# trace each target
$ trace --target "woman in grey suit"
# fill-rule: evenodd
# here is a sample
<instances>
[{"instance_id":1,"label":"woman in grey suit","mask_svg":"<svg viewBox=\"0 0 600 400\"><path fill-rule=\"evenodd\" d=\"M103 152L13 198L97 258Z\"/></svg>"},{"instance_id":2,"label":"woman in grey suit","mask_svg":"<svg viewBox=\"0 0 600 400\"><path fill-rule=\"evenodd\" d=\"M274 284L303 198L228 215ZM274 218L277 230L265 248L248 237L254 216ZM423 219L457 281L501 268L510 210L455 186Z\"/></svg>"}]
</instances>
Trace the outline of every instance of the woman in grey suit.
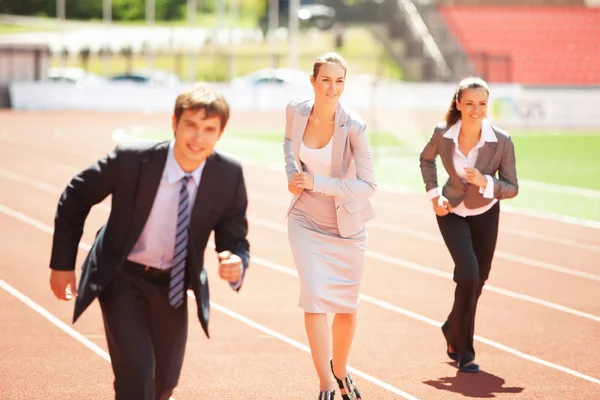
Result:
<instances>
[{"instance_id":1,"label":"woman in grey suit","mask_svg":"<svg viewBox=\"0 0 600 400\"><path fill-rule=\"evenodd\" d=\"M452 309L442 328L446 341L448 356L457 362L459 370L465 372L479 372L479 367L475 362L475 354L473 343L475 314L477 305L483 286L489 275L498 235L500 200L515 197L518 192L514 147L510 137L502 130L494 126L486 119L489 91L486 82L479 78L469 77L459 83L444 122L436 127L432 137L421 153L420 165L428 196L432 203L440 231L454 262L455 299ZM438 186L435 160L439 154L449 178L441 190Z\"/></svg>"},{"instance_id":2,"label":"woman in grey suit","mask_svg":"<svg viewBox=\"0 0 600 400\"><path fill-rule=\"evenodd\" d=\"M331 374L332 372L344 400L361 398L358 389L346 371L346 365L355 329L360 284L362 276L367 234L365 224L375 216L369 200L376 190L372 155L364 122L345 110L338 101L344 89L347 66L342 57L335 53L328 53L316 59L310 81L314 88L314 99L290 102L286 109L286 123L284 149L288 188L293 195L288 214L288 236L301 284L300 306L305 312L305 324L314 364L320 380L319 400L332 400L335 393ZM330 360L327 313L335 313L332 326L333 354Z\"/></svg>"}]
</instances>

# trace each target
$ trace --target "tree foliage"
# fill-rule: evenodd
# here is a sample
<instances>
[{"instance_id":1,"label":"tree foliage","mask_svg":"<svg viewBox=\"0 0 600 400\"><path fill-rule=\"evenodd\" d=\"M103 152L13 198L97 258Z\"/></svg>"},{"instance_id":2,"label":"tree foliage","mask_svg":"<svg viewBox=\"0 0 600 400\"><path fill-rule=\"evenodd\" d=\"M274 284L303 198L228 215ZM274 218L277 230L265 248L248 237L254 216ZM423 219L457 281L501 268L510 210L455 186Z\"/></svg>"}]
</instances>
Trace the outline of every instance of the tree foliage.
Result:
<instances>
[{"instance_id":1,"label":"tree foliage","mask_svg":"<svg viewBox=\"0 0 600 400\"><path fill-rule=\"evenodd\" d=\"M57 0L0 0L0 13L21 15L57 17ZM65 0L66 15L68 19L102 19L103 15L103 0ZM145 9L146 0L112 0L112 20L142 20L146 18ZM155 18L158 20L173 20L185 18L185 7L188 0L155 0ZM209 0L205 3L212 3L214 7L215 0ZM205 1L199 1L200 5ZM202 8L207 8L207 6L202 6Z\"/></svg>"}]
</instances>

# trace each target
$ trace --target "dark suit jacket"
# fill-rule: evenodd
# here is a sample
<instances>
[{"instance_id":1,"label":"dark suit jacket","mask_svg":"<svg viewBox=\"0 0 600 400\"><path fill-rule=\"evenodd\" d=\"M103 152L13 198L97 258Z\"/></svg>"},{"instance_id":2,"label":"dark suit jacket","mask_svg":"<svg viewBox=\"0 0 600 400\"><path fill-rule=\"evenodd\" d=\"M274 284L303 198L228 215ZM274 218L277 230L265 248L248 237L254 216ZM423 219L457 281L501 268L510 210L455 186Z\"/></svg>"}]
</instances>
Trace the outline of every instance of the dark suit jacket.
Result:
<instances>
[{"instance_id":1,"label":"dark suit jacket","mask_svg":"<svg viewBox=\"0 0 600 400\"><path fill-rule=\"evenodd\" d=\"M83 264L73 318L73 323L96 297L114 278L118 269L123 265L140 235L151 210L167 158L169 142L163 142L155 145L144 144L120 146L96 163L73 178L61 196L56 213L50 268L57 270L74 270L78 245L83 232L84 223L92 206L104 200L108 195L112 195L111 211L107 222L100 230ZM194 291L198 307L198 317L207 336L210 304L207 277L204 267L204 254L211 231L215 232L216 251L229 250L241 258L246 272L249 261L249 245L247 239L247 221L246 217L247 197L242 168L237 162L215 152L207 159L197 193L190 221L187 270L191 287Z\"/></svg>"},{"instance_id":2,"label":"dark suit jacket","mask_svg":"<svg viewBox=\"0 0 600 400\"><path fill-rule=\"evenodd\" d=\"M439 155L449 177L442 190L442 194L447 198L451 206L455 207L463 201L467 208L472 209L484 206L490 203L493 199L486 199L479 192L479 187L472 184L463 184L454 167L453 156L455 149L455 145L452 139L444 137L444 133L450 128L445 123L441 123L435 129L432 137L423 150L420 156L420 166L423 178L427 191L438 187L435 158ZM491 126L498 142L486 142L479 151L475 165L482 175L490 175L494 181L494 197L498 199L506 199L515 197L518 193L518 183L514 147L510 136L496 126Z\"/></svg>"}]
</instances>

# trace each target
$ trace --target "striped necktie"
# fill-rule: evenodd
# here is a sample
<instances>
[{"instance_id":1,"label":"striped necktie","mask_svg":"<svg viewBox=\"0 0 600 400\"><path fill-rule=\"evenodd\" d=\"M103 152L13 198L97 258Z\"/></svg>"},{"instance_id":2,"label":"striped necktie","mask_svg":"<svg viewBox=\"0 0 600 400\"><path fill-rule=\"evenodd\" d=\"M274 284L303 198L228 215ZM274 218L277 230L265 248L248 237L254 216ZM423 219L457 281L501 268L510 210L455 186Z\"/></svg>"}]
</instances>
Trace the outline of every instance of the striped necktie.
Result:
<instances>
[{"instance_id":1,"label":"striped necktie","mask_svg":"<svg viewBox=\"0 0 600 400\"><path fill-rule=\"evenodd\" d=\"M189 193L187 187L188 182L192 175L185 175L182 179L179 194L179 202L176 235L173 262L173 266L170 273L169 296L169 304L176 309L180 307L184 302L185 290L185 277L187 256L188 230L190 215Z\"/></svg>"}]
</instances>

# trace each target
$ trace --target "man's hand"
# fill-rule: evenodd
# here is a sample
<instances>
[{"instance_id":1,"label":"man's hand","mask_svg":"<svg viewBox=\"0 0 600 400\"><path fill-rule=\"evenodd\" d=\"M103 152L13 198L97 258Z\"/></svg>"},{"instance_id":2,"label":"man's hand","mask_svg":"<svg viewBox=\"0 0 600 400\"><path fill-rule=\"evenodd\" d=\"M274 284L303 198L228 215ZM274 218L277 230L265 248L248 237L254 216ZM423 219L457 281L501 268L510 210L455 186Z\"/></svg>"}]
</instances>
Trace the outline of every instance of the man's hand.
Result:
<instances>
[{"instance_id":1,"label":"man's hand","mask_svg":"<svg viewBox=\"0 0 600 400\"><path fill-rule=\"evenodd\" d=\"M292 176L292 180L295 186L299 188L310 190L313 190L314 184L314 176L309 173L305 172L302 172L298 173L294 173Z\"/></svg>"},{"instance_id":2,"label":"man's hand","mask_svg":"<svg viewBox=\"0 0 600 400\"><path fill-rule=\"evenodd\" d=\"M433 208L436 215L440 216L444 216L448 214L448 213L452 211L452 208L447 198L446 198L442 195L439 196L431 200L432 202Z\"/></svg>"},{"instance_id":3,"label":"man's hand","mask_svg":"<svg viewBox=\"0 0 600 400\"><path fill-rule=\"evenodd\" d=\"M219 265L219 276L223 279L231 283L235 282L239 280L241 276L243 268L242 261L240 257L228 250L218 253Z\"/></svg>"},{"instance_id":4,"label":"man's hand","mask_svg":"<svg viewBox=\"0 0 600 400\"><path fill-rule=\"evenodd\" d=\"M76 280L76 276L74 271L51 270L50 281L50 285L51 289L55 296L59 299L68 301L77 296Z\"/></svg>"}]
</instances>

